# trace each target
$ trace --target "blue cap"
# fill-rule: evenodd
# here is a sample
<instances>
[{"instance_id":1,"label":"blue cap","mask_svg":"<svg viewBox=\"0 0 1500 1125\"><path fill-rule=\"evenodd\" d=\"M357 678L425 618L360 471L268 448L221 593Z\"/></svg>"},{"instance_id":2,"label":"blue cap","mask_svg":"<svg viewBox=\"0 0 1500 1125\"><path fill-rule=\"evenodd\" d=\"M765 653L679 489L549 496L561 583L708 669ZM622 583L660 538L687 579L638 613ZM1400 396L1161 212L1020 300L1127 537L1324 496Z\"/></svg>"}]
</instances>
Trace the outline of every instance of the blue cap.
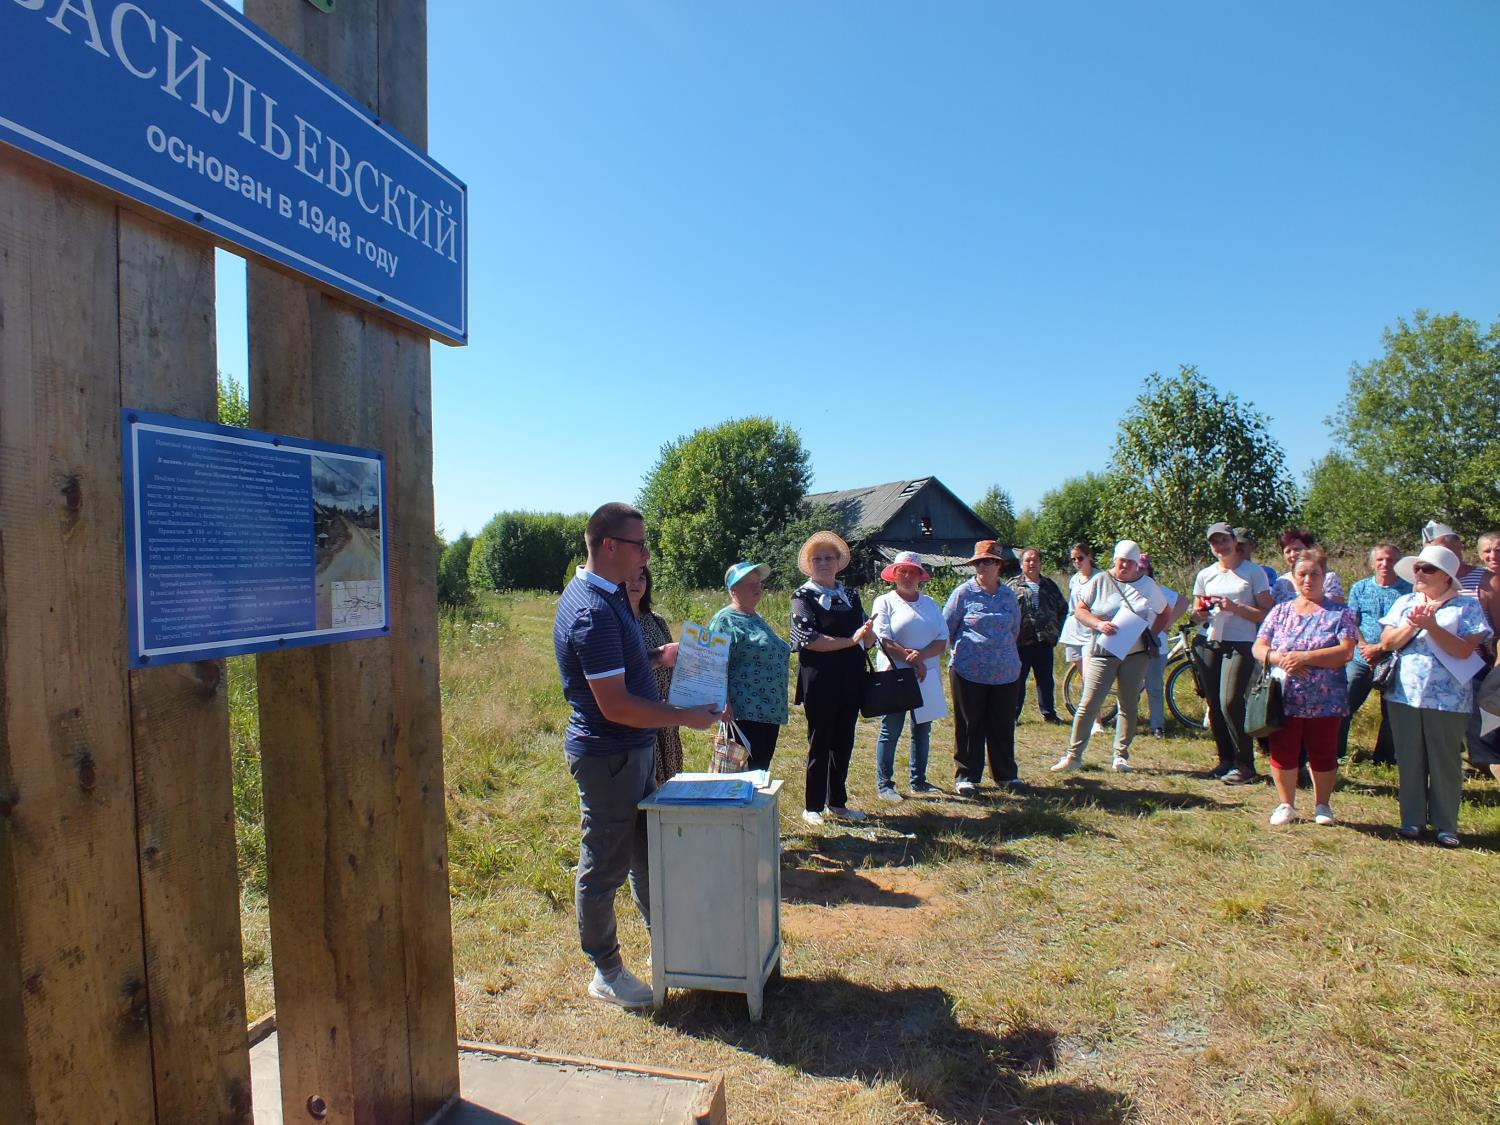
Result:
<instances>
[{"instance_id":1,"label":"blue cap","mask_svg":"<svg viewBox=\"0 0 1500 1125\"><path fill-rule=\"evenodd\" d=\"M766 564L759 564L746 561L741 561L730 566L725 573L725 589L731 588L753 572L757 574L763 579L769 575L770 567Z\"/></svg>"}]
</instances>

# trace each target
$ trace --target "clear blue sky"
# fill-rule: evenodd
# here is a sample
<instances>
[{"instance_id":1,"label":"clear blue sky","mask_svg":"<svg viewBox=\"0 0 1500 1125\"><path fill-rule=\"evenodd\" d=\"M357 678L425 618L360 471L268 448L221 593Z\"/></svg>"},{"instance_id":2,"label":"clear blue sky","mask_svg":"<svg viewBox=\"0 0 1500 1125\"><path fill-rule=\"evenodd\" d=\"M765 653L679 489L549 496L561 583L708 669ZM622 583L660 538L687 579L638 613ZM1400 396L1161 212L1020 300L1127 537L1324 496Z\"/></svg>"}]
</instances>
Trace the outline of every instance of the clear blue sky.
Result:
<instances>
[{"instance_id":1,"label":"clear blue sky","mask_svg":"<svg viewBox=\"0 0 1500 1125\"><path fill-rule=\"evenodd\" d=\"M449 538L507 508L587 510L608 499L633 499L664 442L728 418L762 413L796 427L811 455L817 491L933 474L971 502L997 482L1024 508L1065 478L1106 464L1117 423L1148 373L1194 362L1211 382L1264 410L1298 477L1331 443L1324 421L1343 399L1349 365L1379 355L1381 330L1420 306L1492 322L1500 308L1500 3L1027 4L984 2L629 0L430 0L430 151L470 186L470 347L433 346L436 519ZM242 307L224 300L222 366L244 377ZM242 303L243 283L227 263L220 276ZM610 425L580 425L579 407Z\"/></svg>"}]
</instances>

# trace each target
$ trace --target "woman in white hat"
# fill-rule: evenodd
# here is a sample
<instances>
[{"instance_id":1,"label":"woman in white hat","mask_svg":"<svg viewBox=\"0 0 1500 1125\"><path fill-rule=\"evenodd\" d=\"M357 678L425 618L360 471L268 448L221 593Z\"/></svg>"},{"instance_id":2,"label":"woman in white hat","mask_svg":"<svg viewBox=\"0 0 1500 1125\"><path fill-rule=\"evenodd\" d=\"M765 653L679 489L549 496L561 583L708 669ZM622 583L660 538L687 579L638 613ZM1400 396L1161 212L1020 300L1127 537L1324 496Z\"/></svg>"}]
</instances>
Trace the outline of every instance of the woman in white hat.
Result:
<instances>
[{"instance_id":1,"label":"woman in white hat","mask_svg":"<svg viewBox=\"0 0 1500 1125\"><path fill-rule=\"evenodd\" d=\"M873 627L880 653L879 667L913 667L921 687L922 705L910 713L912 725L909 761L909 790L916 795L936 791L926 778L932 721L947 715L938 659L947 646L948 630L940 607L919 588L931 578L919 553L903 551L880 573L883 580L894 584L895 589L879 596L872 605ZM894 785L895 754L908 713L883 715L876 745L877 797L893 804L902 800Z\"/></svg>"},{"instance_id":2,"label":"woman in white hat","mask_svg":"<svg viewBox=\"0 0 1500 1125\"><path fill-rule=\"evenodd\" d=\"M1171 622L1172 606L1156 582L1140 573L1141 549L1133 540L1122 540L1115 545L1112 567L1095 575L1080 591L1073 615L1093 639L1085 648L1083 689L1067 751L1051 769L1055 771L1080 770L1091 737L1093 724L1109 691L1118 679L1118 709L1112 766L1116 772L1130 772L1129 751L1135 732L1139 699L1154 648L1155 636ZM1126 608L1131 615L1122 619L1127 628L1138 618L1141 626L1138 634L1122 653L1108 652L1109 639L1122 631L1115 618Z\"/></svg>"},{"instance_id":3,"label":"woman in white hat","mask_svg":"<svg viewBox=\"0 0 1500 1125\"><path fill-rule=\"evenodd\" d=\"M856 732L865 667L865 651L873 642L872 623L866 619L858 593L845 587L837 577L850 563L850 551L843 538L830 531L820 531L809 537L799 550L798 567L809 579L793 593L791 601L791 648L798 653L798 675L795 702L803 706L808 730L808 749L803 820L816 826L824 823L824 813L837 819L863 820L864 814L847 806L846 782Z\"/></svg>"},{"instance_id":4,"label":"woman in white hat","mask_svg":"<svg viewBox=\"0 0 1500 1125\"><path fill-rule=\"evenodd\" d=\"M1399 835L1416 840L1430 824L1441 847L1458 847L1457 824L1462 785L1462 755L1473 695L1471 681L1483 663L1476 650L1493 633L1478 600L1462 592L1458 579L1460 560L1449 548L1429 542L1418 555L1401 558L1395 565L1396 573L1413 584L1413 592L1398 599L1383 618L1382 647L1397 654L1395 681L1387 696L1388 712L1398 765Z\"/></svg>"},{"instance_id":5,"label":"woman in white hat","mask_svg":"<svg viewBox=\"0 0 1500 1125\"><path fill-rule=\"evenodd\" d=\"M743 560L726 569L725 584L731 604L718 611L709 623L709 631L729 636L728 677L728 710L749 742L749 769L769 769L782 726L788 721L789 644L776 634L757 610L771 567Z\"/></svg>"}]
</instances>

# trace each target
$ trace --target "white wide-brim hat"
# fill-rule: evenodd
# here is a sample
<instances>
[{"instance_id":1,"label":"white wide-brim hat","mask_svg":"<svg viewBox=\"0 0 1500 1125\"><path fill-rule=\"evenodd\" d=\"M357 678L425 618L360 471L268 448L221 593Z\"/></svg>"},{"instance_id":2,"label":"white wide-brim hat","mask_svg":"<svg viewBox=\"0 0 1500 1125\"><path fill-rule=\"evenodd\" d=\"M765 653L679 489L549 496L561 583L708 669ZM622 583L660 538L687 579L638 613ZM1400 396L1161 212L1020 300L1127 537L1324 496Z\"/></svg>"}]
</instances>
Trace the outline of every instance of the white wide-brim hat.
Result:
<instances>
[{"instance_id":1,"label":"white wide-brim hat","mask_svg":"<svg viewBox=\"0 0 1500 1125\"><path fill-rule=\"evenodd\" d=\"M1415 582L1413 565L1419 561L1438 567L1452 580L1456 580L1460 562L1457 556L1447 548L1436 544L1428 543L1416 556L1406 556L1395 562L1394 569L1399 576L1408 582Z\"/></svg>"}]
</instances>

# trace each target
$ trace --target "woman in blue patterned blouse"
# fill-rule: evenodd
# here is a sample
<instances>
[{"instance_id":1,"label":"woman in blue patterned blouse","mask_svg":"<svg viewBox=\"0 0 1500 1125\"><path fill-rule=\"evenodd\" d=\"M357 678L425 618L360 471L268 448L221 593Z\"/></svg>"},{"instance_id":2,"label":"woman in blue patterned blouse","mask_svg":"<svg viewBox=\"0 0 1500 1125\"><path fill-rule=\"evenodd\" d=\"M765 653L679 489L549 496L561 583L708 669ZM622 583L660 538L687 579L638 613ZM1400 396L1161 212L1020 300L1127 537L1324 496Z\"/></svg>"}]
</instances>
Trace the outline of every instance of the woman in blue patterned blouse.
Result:
<instances>
[{"instance_id":1,"label":"woman in blue patterned blouse","mask_svg":"<svg viewBox=\"0 0 1500 1125\"><path fill-rule=\"evenodd\" d=\"M1021 614L1015 591L1002 582L1002 570L1013 572L1019 568L1014 552L989 539L976 543L974 556L963 564L975 567L975 577L954 589L943 610L951 645L949 673L954 709L955 749L955 792L962 796L972 795L980 784L987 755L994 783L1011 788L1021 788L1014 753L1014 730L1021 666L1017 643Z\"/></svg>"},{"instance_id":2,"label":"woman in blue patterned blouse","mask_svg":"<svg viewBox=\"0 0 1500 1125\"><path fill-rule=\"evenodd\" d=\"M728 714L738 723L750 745L749 769L769 769L782 726L788 721L789 644L777 636L757 610L770 569L768 565L742 561L727 568L725 582L731 604L721 609L709 622L709 631L727 635L731 642L728 661Z\"/></svg>"},{"instance_id":3,"label":"woman in blue patterned blouse","mask_svg":"<svg viewBox=\"0 0 1500 1125\"><path fill-rule=\"evenodd\" d=\"M1395 572L1413 584L1413 592L1398 599L1383 619L1382 647L1397 653L1396 679L1386 698L1397 759L1400 836L1416 840L1429 823L1436 831L1435 841L1443 847L1458 847L1457 824L1462 785L1462 756L1473 695L1471 680L1483 662L1475 650L1493 633L1478 600L1462 592L1458 581L1459 559L1451 550L1430 542L1419 554L1398 560Z\"/></svg>"}]
</instances>

